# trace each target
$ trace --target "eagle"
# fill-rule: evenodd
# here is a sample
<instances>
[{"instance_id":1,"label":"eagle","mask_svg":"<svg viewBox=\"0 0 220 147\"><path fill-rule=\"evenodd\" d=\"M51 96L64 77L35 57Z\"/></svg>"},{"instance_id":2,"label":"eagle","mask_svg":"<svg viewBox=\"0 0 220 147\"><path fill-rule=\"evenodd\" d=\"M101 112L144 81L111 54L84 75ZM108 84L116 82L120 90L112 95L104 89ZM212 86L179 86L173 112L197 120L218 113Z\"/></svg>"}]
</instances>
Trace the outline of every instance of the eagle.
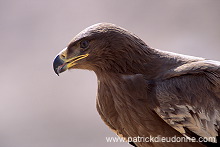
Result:
<instances>
[{"instance_id":1,"label":"eagle","mask_svg":"<svg viewBox=\"0 0 220 147\"><path fill-rule=\"evenodd\" d=\"M73 38L69 44L55 57L53 64L54 71L58 75L68 69L84 69L94 71L97 76L98 88L96 103L97 111L106 125L119 136L122 137L132 145L139 147L178 147L185 146L190 147L201 146L220 146L220 142L219 138L220 132L220 62L198 57L189 56L160 50L150 47L136 35L123 28L110 23L99 23L86 28ZM167 138L173 137L186 138L188 140L183 142L167 141L135 141L130 139L137 137L159 137Z\"/></svg>"}]
</instances>

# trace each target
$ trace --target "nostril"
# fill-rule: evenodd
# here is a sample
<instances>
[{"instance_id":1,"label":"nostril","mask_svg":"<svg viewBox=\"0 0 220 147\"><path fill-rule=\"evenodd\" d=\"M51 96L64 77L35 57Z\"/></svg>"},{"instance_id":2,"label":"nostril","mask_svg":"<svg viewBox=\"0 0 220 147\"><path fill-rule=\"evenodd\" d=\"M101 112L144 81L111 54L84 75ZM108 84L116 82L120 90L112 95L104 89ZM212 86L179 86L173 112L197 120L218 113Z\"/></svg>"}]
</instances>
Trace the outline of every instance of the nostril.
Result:
<instances>
[{"instance_id":1,"label":"nostril","mask_svg":"<svg viewBox=\"0 0 220 147\"><path fill-rule=\"evenodd\" d=\"M66 56L62 54L61 57L62 58L66 58Z\"/></svg>"}]
</instances>

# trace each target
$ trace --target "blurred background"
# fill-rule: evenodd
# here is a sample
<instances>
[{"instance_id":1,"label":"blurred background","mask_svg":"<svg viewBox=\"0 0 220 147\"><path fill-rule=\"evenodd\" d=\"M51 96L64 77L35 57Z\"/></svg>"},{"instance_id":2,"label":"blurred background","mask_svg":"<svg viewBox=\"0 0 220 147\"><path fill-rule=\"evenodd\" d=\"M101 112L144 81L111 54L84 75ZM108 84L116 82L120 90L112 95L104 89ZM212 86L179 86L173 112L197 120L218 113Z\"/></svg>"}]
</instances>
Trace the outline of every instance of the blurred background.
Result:
<instances>
[{"instance_id":1,"label":"blurred background","mask_svg":"<svg viewBox=\"0 0 220 147\"><path fill-rule=\"evenodd\" d=\"M102 121L96 111L95 103L97 87L96 75L92 71L78 70L74 70L64 73L59 77L54 74L52 67L52 63L54 58L69 42L73 37L86 27L99 22L110 22L121 26L134 33L144 40L149 46L160 49L184 54L198 56L216 60L220 60L220 0L155 0L113 0L109 1L97 0L20 0L0 0L0 36L1 54L0 65L1 66L0 75L0 147L83 147L100 146L111 147L115 146L120 147L128 147L127 143L107 143L105 137L115 136Z\"/></svg>"}]
</instances>

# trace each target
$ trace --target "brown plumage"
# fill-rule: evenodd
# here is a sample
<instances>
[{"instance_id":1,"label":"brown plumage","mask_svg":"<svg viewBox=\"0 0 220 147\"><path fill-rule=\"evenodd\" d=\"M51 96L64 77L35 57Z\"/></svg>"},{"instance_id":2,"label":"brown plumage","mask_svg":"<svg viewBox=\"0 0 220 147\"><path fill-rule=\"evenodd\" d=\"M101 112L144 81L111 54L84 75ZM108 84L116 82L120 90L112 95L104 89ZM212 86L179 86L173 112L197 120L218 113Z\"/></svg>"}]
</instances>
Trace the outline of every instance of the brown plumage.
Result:
<instances>
[{"instance_id":1,"label":"brown plumage","mask_svg":"<svg viewBox=\"0 0 220 147\"><path fill-rule=\"evenodd\" d=\"M133 34L124 29L108 23L101 23L89 27L77 35L70 43L56 58L54 62L54 71L58 74L68 69L76 68L83 69L92 70L96 73L98 81L97 109L103 121L117 134L126 138L131 137L141 137L156 136L160 135L164 137L184 136L195 137L218 137L220 130L220 62L205 59L196 57L188 56L157 50L146 45L143 41ZM148 142L137 142L131 143L139 147L154 146L162 147L191 146L203 146L202 144L208 146L217 145L217 140L205 143L174 143L176 142L168 143L160 142L156 143Z\"/></svg>"}]
</instances>

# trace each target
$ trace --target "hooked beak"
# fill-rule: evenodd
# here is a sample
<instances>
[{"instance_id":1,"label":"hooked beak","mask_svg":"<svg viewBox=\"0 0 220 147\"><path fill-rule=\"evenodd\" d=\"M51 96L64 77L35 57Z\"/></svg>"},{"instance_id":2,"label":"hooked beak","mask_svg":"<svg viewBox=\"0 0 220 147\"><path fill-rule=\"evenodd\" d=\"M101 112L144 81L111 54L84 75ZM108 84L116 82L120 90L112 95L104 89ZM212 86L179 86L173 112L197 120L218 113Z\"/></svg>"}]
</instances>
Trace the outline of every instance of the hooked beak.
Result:
<instances>
[{"instance_id":1,"label":"hooked beak","mask_svg":"<svg viewBox=\"0 0 220 147\"><path fill-rule=\"evenodd\" d=\"M54 72L59 76L59 74L63 72L77 64L76 62L82 59L87 57L90 54L87 54L75 56L71 58L67 59L66 56L67 58L66 53L66 49L65 49L59 54L58 54L54 60L53 65Z\"/></svg>"},{"instance_id":2,"label":"hooked beak","mask_svg":"<svg viewBox=\"0 0 220 147\"><path fill-rule=\"evenodd\" d=\"M57 55L55 59L54 58L53 66L54 72L59 76L60 73L66 71L67 69L66 65L64 61L64 59L63 61L60 57L60 55Z\"/></svg>"}]
</instances>

